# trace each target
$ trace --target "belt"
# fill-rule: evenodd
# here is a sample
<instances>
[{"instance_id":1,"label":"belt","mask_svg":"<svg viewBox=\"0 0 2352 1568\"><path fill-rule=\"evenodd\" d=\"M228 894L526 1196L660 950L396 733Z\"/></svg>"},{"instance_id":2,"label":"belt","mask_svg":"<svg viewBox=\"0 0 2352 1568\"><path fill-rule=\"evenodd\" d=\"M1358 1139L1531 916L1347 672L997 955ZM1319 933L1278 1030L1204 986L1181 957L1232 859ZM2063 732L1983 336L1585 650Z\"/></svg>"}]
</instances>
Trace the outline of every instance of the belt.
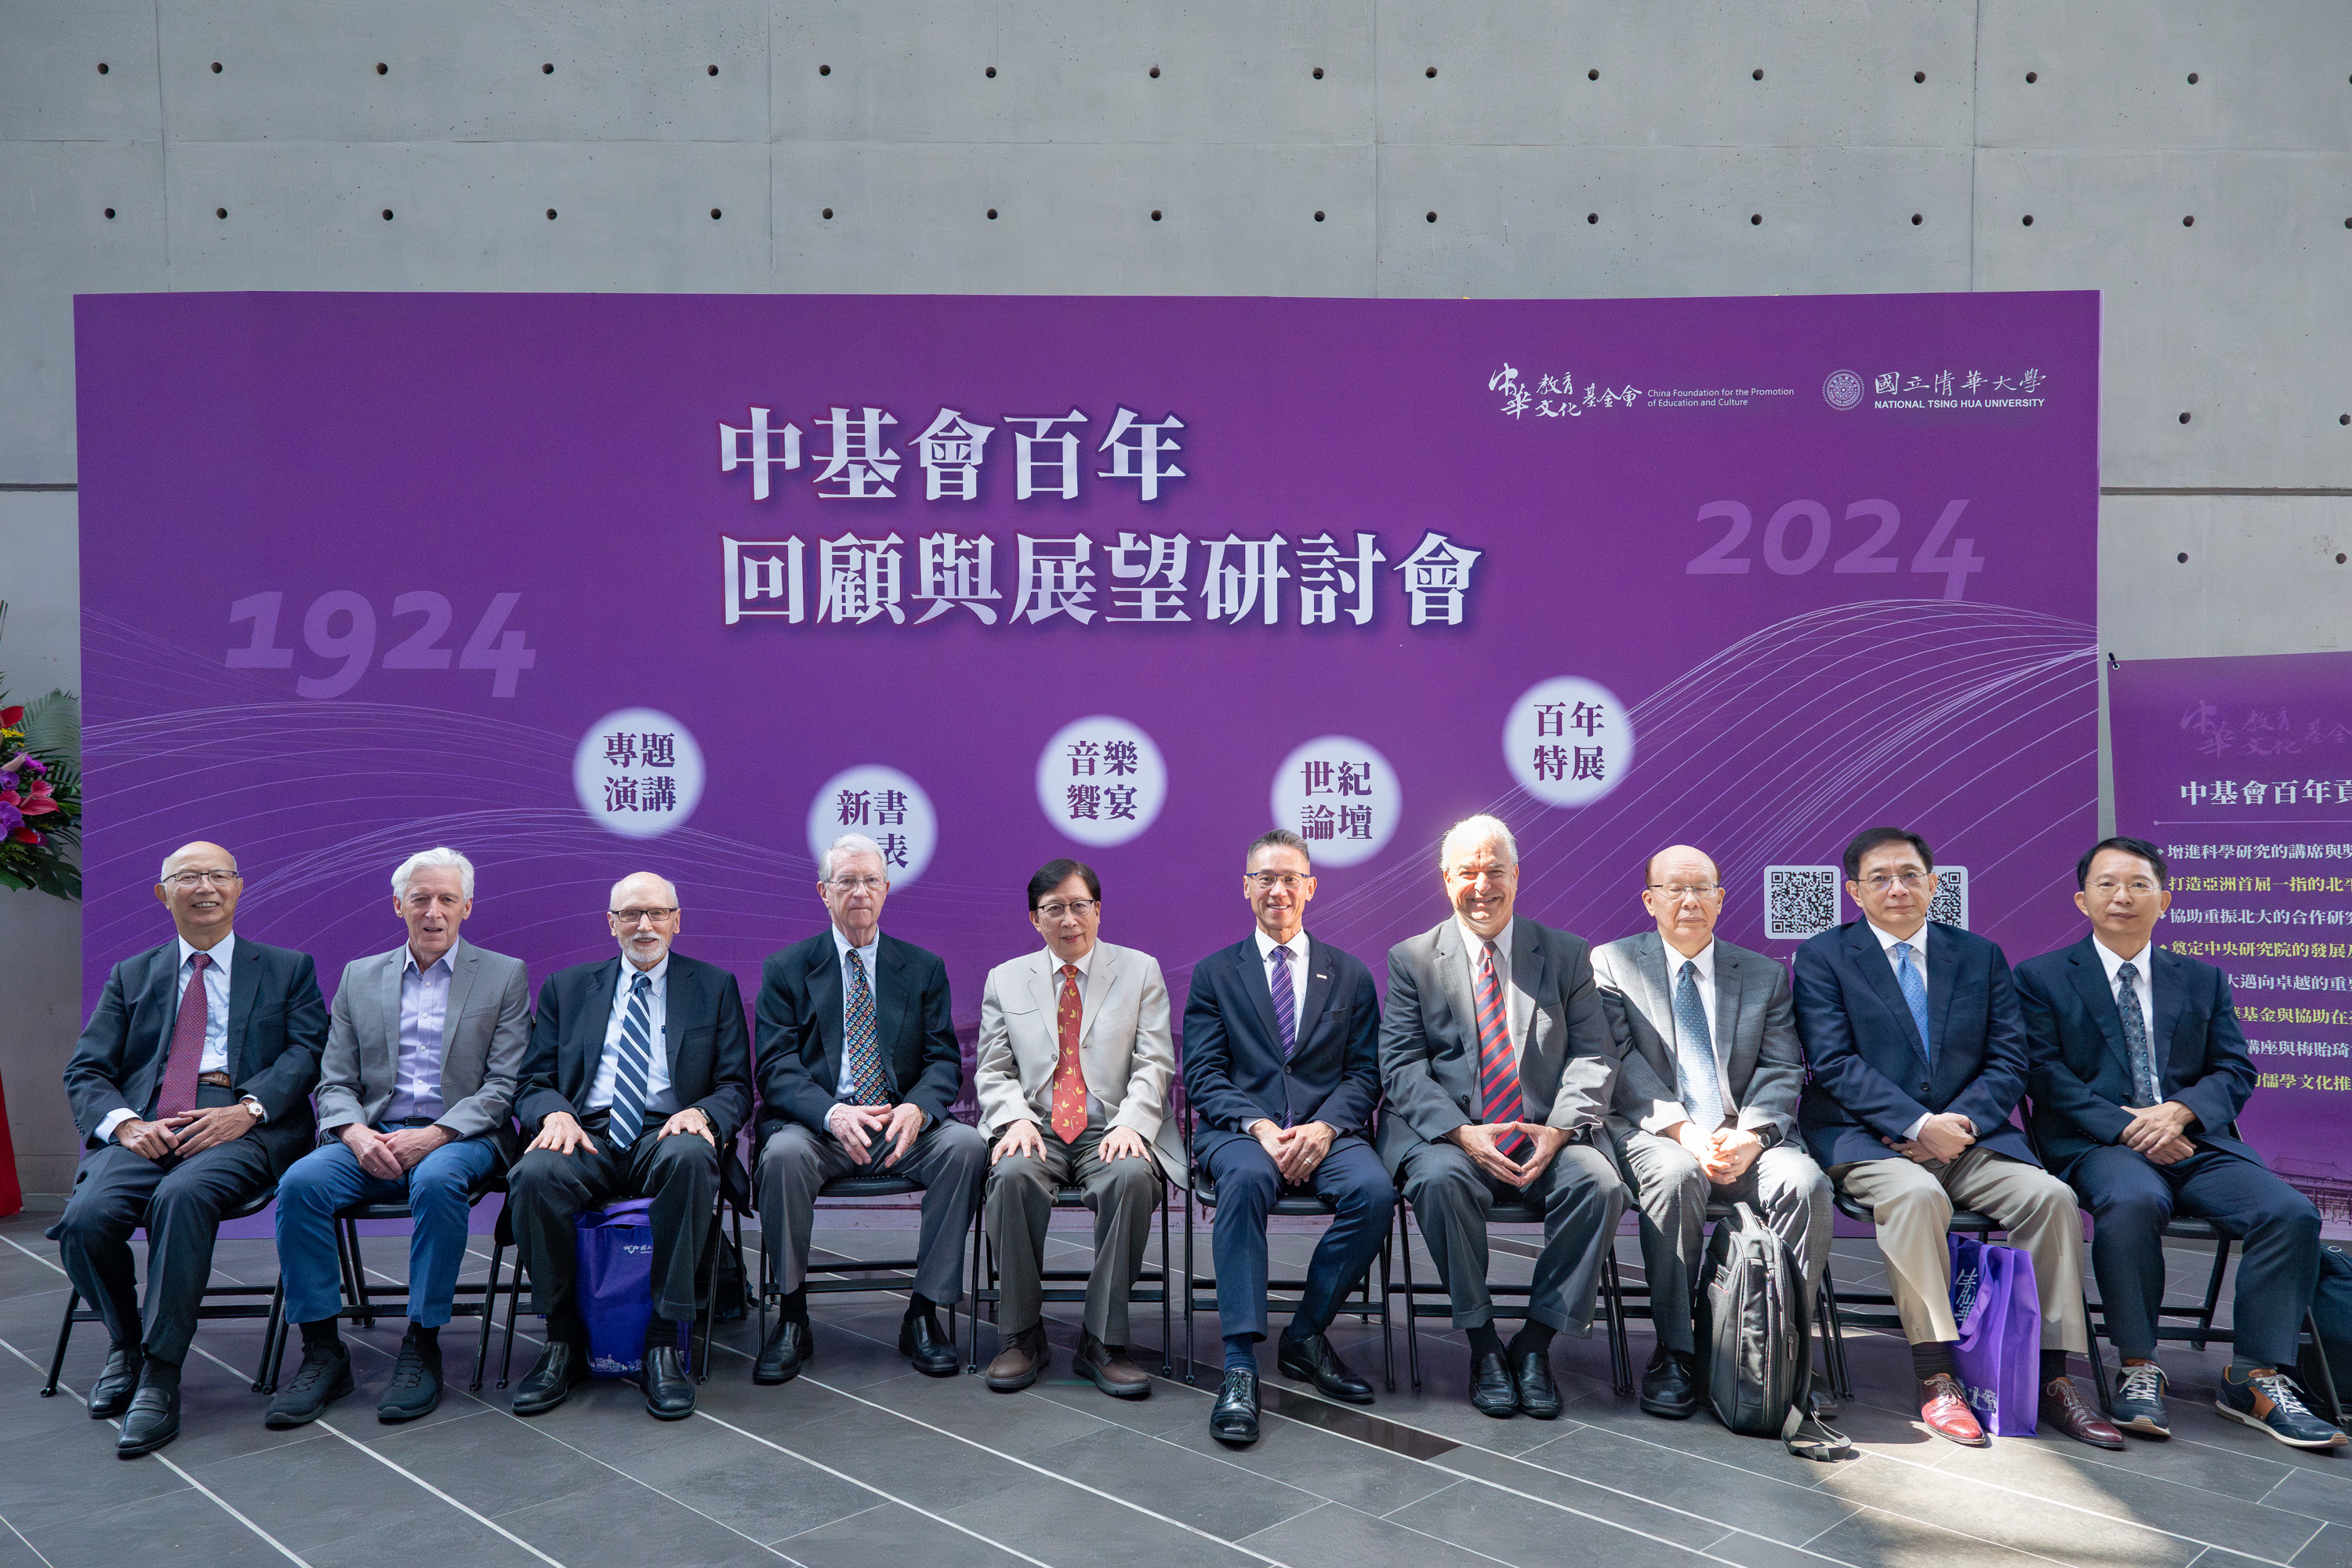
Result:
<instances>
[{"instance_id":1,"label":"belt","mask_svg":"<svg viewBox=\"0 0 2352 1568\"><path fill-rule=\"evenodd\" d=\"M383 1121L380 1125L388 1128L397 1128L411 1129L436 1125L437 1121L436 1118L420 1116L403 1119Z\"/></svg>"},{"instance_id":2,"label":"belt","mask_svg":"<svg viewBox=\"0 0 2352 1568\"><path fill-rule=\"evenodd\" d=\"M232 1079L227 1072L205 1072L198 1075L197 1081L200 1085L224 1089L229 1089L234 1087Z\"/></svg>"}]
</instances>

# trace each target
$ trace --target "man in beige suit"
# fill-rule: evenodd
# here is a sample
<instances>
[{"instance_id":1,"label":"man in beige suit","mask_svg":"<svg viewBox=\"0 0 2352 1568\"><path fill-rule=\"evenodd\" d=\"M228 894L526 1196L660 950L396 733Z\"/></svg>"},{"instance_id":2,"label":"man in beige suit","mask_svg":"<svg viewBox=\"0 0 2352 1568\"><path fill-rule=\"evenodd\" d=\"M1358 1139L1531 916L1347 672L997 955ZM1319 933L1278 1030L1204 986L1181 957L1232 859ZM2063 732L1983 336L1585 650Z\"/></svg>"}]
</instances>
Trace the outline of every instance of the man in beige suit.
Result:
<instances>
[{"instance_id":1,"label":"man in beige suit","mask_svg":"<svg viewBox=\"0 0 2352 1568\"><path fill-rule=\"evenodd\" d=\"M474 895L475 868L461 853L438 847L411 856L392 876L396 912L410 932L402 947L349 963L337 991L316 1095L321 1145L290 1168L278 1183L277 1229L287 1318L301 1327L304 1361L267 1412L266 1426L280 1429L307 1424L354 1387L350 1357L336 1327L341 1303L334 1215L360 1202L405 1202L413 1214L407 1331L377 1410L380 1421L415 1420L436 1407L442 1391L439 1329L450 1320L456 1278L466 1249L471 1194L517 1155L509 1119L530 1035L530 992L523 961L479 949L458 937Z\"/></svg>"},{"instance_id":2,"label":"man in beige suit","mask_svg":"<svg viewBox=\"0 0 2352 1568\"><path fill-rule=\"evenodd\" d=\"M999 1323L1004 1345L985 1373L990 1388L1009 1393L1032 1384L1050 1360L1041 1312L1041 1272L1054 1193L1059 1184L1076 1182L1097 1217L1093 1262L1075 1370L1113 1398L1140 1398L1150 1394L1149 1377L1127 1356L1128 1303L1165 1177L1184 1184L1184 1150L1166 1110L1174 1066L1169 997L1159 963L1148 954L1098 942L1102 891L1095 870L1080 862L1055 858L1032 877L1027 892L1030 915L1046 949L997 966L988 976L982 1001L977 1078L982 1131L994 1139L983 1218L1000 1270Z\"/></svg>"}]
</instances>

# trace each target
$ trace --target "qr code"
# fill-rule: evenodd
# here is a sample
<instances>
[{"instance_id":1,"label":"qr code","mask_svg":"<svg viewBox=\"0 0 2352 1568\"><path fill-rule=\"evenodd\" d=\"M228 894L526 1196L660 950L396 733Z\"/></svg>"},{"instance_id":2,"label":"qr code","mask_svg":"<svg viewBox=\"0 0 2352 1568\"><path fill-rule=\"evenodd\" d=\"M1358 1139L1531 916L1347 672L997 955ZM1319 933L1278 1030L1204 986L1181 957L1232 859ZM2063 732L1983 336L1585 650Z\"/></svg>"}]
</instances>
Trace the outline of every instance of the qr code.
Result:
<instances>
[{"instance_id":1,"label":"qr code","mask_svg":"<svg viewBox=\"0 0 2352 1568\"><path fill-rule=\"evenodd\" d=\"M1764 871L1766 937L1770 940L1802 941L1837 925L1839 868L1833 866L1769 866Z\"/></svg>"},{"instance_id":2,"label":"qr code","mask_svg":"<svg viewBox=\"0 0 2352 1568\"><path fill-rule=\"evenodd\" d=\"M1938 885L1929 908L1929 920L1966 930L1969 926L1968 869L1964 867L1938 865L1936 868Z\"/></svg>"}]
</instances>

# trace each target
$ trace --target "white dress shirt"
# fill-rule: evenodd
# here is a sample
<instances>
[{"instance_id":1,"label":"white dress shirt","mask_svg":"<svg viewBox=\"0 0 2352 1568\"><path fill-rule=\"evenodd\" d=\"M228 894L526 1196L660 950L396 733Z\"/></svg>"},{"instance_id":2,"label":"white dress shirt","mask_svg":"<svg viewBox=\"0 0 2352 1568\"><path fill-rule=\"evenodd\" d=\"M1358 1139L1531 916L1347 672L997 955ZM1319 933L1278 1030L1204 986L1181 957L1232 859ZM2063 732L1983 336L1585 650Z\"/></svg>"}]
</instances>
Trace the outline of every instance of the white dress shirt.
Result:
<instances>
[{"instance_id":1,"label":"white dress shirt","mask_svg":"<svg viewBox=\"0 0 2352 1568\"><path fill-rule=\"evenodd\" d=\"M2119 997L2122 989L2117 973L2123 963L2133 963L2137 973L2129 992L2140 1013L2145 1037L2148 1043L2151 1069L2158 1074L2159 1082L2139 1086L2148 1096L2151 1106L2164 1101L2160 1079L2161 1068L2154 1026L2151 963L2153 943L2144 944L2138 952L2127 958L2118 954L2095 936L2093 945L2103 963L2110 995Z\"/></svg>"},{"instance_id":2,"label":"white dress shirt","mask_svg":"<svg viewBox=\"0 0 2352 1568\"><path fill-rule=\"evenodd\" d=\"M208 950L211 962L204 973L206 1005L206 1024L198 1068L199 1074L228 1071L227 1040L230 1004L230 975L236 942L232 931ZM174 1018L193 972L190 966L193 955L198 952L183 938L177 941L179 962L173 988ZM127 1107L109 1113L97 1127L96 1139L101 1144L110 1141L121 1122L140 1118L140 1112ZM164 1037L166 1070L173 1027L167 1026ZM163 1072L159 1070L155 1083L160 1092Z\"/></svg>"},{"instance_id":3,"label":"white dress shirt","mask_svg":"<svg viewBox=\"0 0 2352 1568\"><path fill-rule=\"evenodd\" d=\"M855 951L865 972L870 997L877 1006L877 1047L879 1054L878 1018L878 978L877 971L879 934L877 927L874 939L862 946L853 948L836 923L829 928L835 946L842 976L843 1015L843 1040L846 1044L851 982L849 956ZM857 1091L845 1064L834 1092L836 1102L852 1103ZM886 1054L883 1058L883 1070L887 1083L895 1077ZM898 1092L895 1082L890 1085L894 1099Z\"/></svg>"},{"instance_id":4,"label":"white dress shirt","mask_svg":"<svg viewBox=\"0 0 2352 1568\"><path fill-rule=\"evenodd\" d=\"M1504 1020L1507 1035L1512 1027L1510 997L1510 956L1515 917L1493 939L1494 948L1493 965L1499 992L1504 1000ZM1477 1005L1479 974L1486 939L1472 931L1457 915L1455 922L1464 944L1474 1009ZM1524 1043L1514 1036L1509 1041L1516 1052Z\"/></svg>"},{"instance_id":5,"label":"white dress shirt","mask_svg":"<svg viewBox=\"0 0 2352 1568\"><path fill-rule=\"evenodd\" d=\"M619 1067L619 1051L635 976L643 972L649 980L647 1030L651 1047L644 1102L645 1128L654 1128L656 1117L664 1119L680 1109L670 1087L666 1040L666 987L668 953L652 970L640 972L627 958L622 959L599 1067L584 1110L611 1107Z\"/></svg>"},{"instance_id":6,"label":"white dress shirt","mask_svg":"<svg viewBox=\"0 0 2352 1568\"><path fill-rule=\"evenodd\" d=\"M1899 990L1900 965L1894 949L1898 942L1907 942L1912 945L1911 962L1917 973L1924 987L1927 983L1926 954L1929 931L1934 922L1927 921L1910 938L1899 938L1865 919L1865 924L1878 941L1891 970L1897 977ZM1924 1115L1915 1121L1904 1133L1905 1141L1916 1140L1928 1117ZM1923 1040L1923 1047L1930 1043Z\"/></svg>"},{"instance_id":7,"label":"white dress shirt","mask_svg":"<svg viewBox=\"0 0 2352 1568\"><path fill-rule=\"evenodd\" d=\"M1675 1044L1678 1078L1684 1044L1679 1037L1679 1019L1672 1005L1679 988L1684 963L1695 964L1694 979L1706 1023L1709 1053L1716 1063L1716 1074L1726 1122L1736 1120L1738 1113L1727 1081L1726 1053L1721 1045L1717 1022L1714 942L1712 939L1699 953L1687 958L1669 944L1664 946L1668 987L1669 1016L1676 1027Z\"/></svg>"},{"instance_id":8,"label":"white dress shirt","mask_svg":"<svg viewBox=\"0 0 2352 1568\"><path fill-rule=\"evenodd\" d=\"M438 1118L445 1109L440 1093L440 1074L455 945L421 969L412 947L404 947L394 1089L382 1119L387 1123L421 1117Z\"/></svg>"}]
</instances>

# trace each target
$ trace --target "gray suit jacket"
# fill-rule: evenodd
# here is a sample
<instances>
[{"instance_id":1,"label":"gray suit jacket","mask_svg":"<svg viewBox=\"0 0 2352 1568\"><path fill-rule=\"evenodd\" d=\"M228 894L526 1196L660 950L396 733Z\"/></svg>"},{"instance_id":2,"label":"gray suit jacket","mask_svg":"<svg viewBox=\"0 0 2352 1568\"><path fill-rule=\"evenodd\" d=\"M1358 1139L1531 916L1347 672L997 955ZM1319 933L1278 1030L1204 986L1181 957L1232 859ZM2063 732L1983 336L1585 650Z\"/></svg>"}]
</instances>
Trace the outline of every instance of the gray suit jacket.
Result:
<instances>
[{"instance_id":1,"label":"gray suit jacket","mask_svg":"<svg viewBox=\"0 0 2352 1568\"><path fill-rule=\"evenodd\" d=\"M436 1123L460 1138L493 1136L510 1163L519 1152L508 1123L530 1036L530 994L524 962L480 949L460 938L450 952L452 973L442 1038L441 1092L445 1109ZM321 1142L352 1122L373 1124L392 1100L398 1059L404 946L347 964L336 994L316 1095Z\"/></svg>"},{"instance_id":2,"label":"gray suit jacket","mask_svg":"<svg viewBox=\"0 0 2352 1568\"><path fill-rule=\"evenodd\" d=\"M1379 1042L1385 1098L1377 1150L1392 1176L1412 1148L1475 1121L1478 1061L1476 1016L1469 963L1457 921L1450 916L1433 930L1397 944L1390 952L1390 982ZM1595 1129L1602 1123L1611 1101L1617 1064L1616 1049L1596 991L1588 942L1520 915L1513 922L1507 1003L1512 1039L1517 1044L1523 1104L1528 1120L1562 1129Z\"/></svg>"},{"instance_id":3,"label":"gray suit jacket","mask_svg":"<svg viewBox=\"0 0 2352 1568\"><path fill-rule=\"evenodd\" d=\"M1803 1061L1788 973L1780 963L1718 939L1715 942L1715 1025L1712 1044L1723 1086L1738 1109L1736 1126L1748 1131L1774 1128L1783 1142L1795 1142L1797 1105L1803 1080ZM1621 1134L1632 1126L1655 1134L1685 1120L1673 1037L1673 988L1669 974L1681 963L1654 930L1605 944L1591 955L1601 998L1621 1053L1610 1128Z\"/></svg>"},{"instance_id":4,"label":"gray suit jacket","mask_svg":"<svg viewBox=\"0 0 2352 1568\"><path fill-rule=\"evenodd\" d=\"M1115 1108L1108 1125L1130 1128L1151 1147L1166 1178L1182 1188L1187 1179L1182 1138L1167 1108L1175 1068L1170 1000L1160 966L1151 955L1099 941L1090 960L1081 1001L1080 1067L1091 1095ZM1051 952L1042 950L996 966L987 976L982 1000L975 1081L982 1131L994 1139L1013 1121L1027 1119L1049 1128L1053 1110L1053 1079L1059 1059L1057 991Z\"/></svg>"}]
</instances>

